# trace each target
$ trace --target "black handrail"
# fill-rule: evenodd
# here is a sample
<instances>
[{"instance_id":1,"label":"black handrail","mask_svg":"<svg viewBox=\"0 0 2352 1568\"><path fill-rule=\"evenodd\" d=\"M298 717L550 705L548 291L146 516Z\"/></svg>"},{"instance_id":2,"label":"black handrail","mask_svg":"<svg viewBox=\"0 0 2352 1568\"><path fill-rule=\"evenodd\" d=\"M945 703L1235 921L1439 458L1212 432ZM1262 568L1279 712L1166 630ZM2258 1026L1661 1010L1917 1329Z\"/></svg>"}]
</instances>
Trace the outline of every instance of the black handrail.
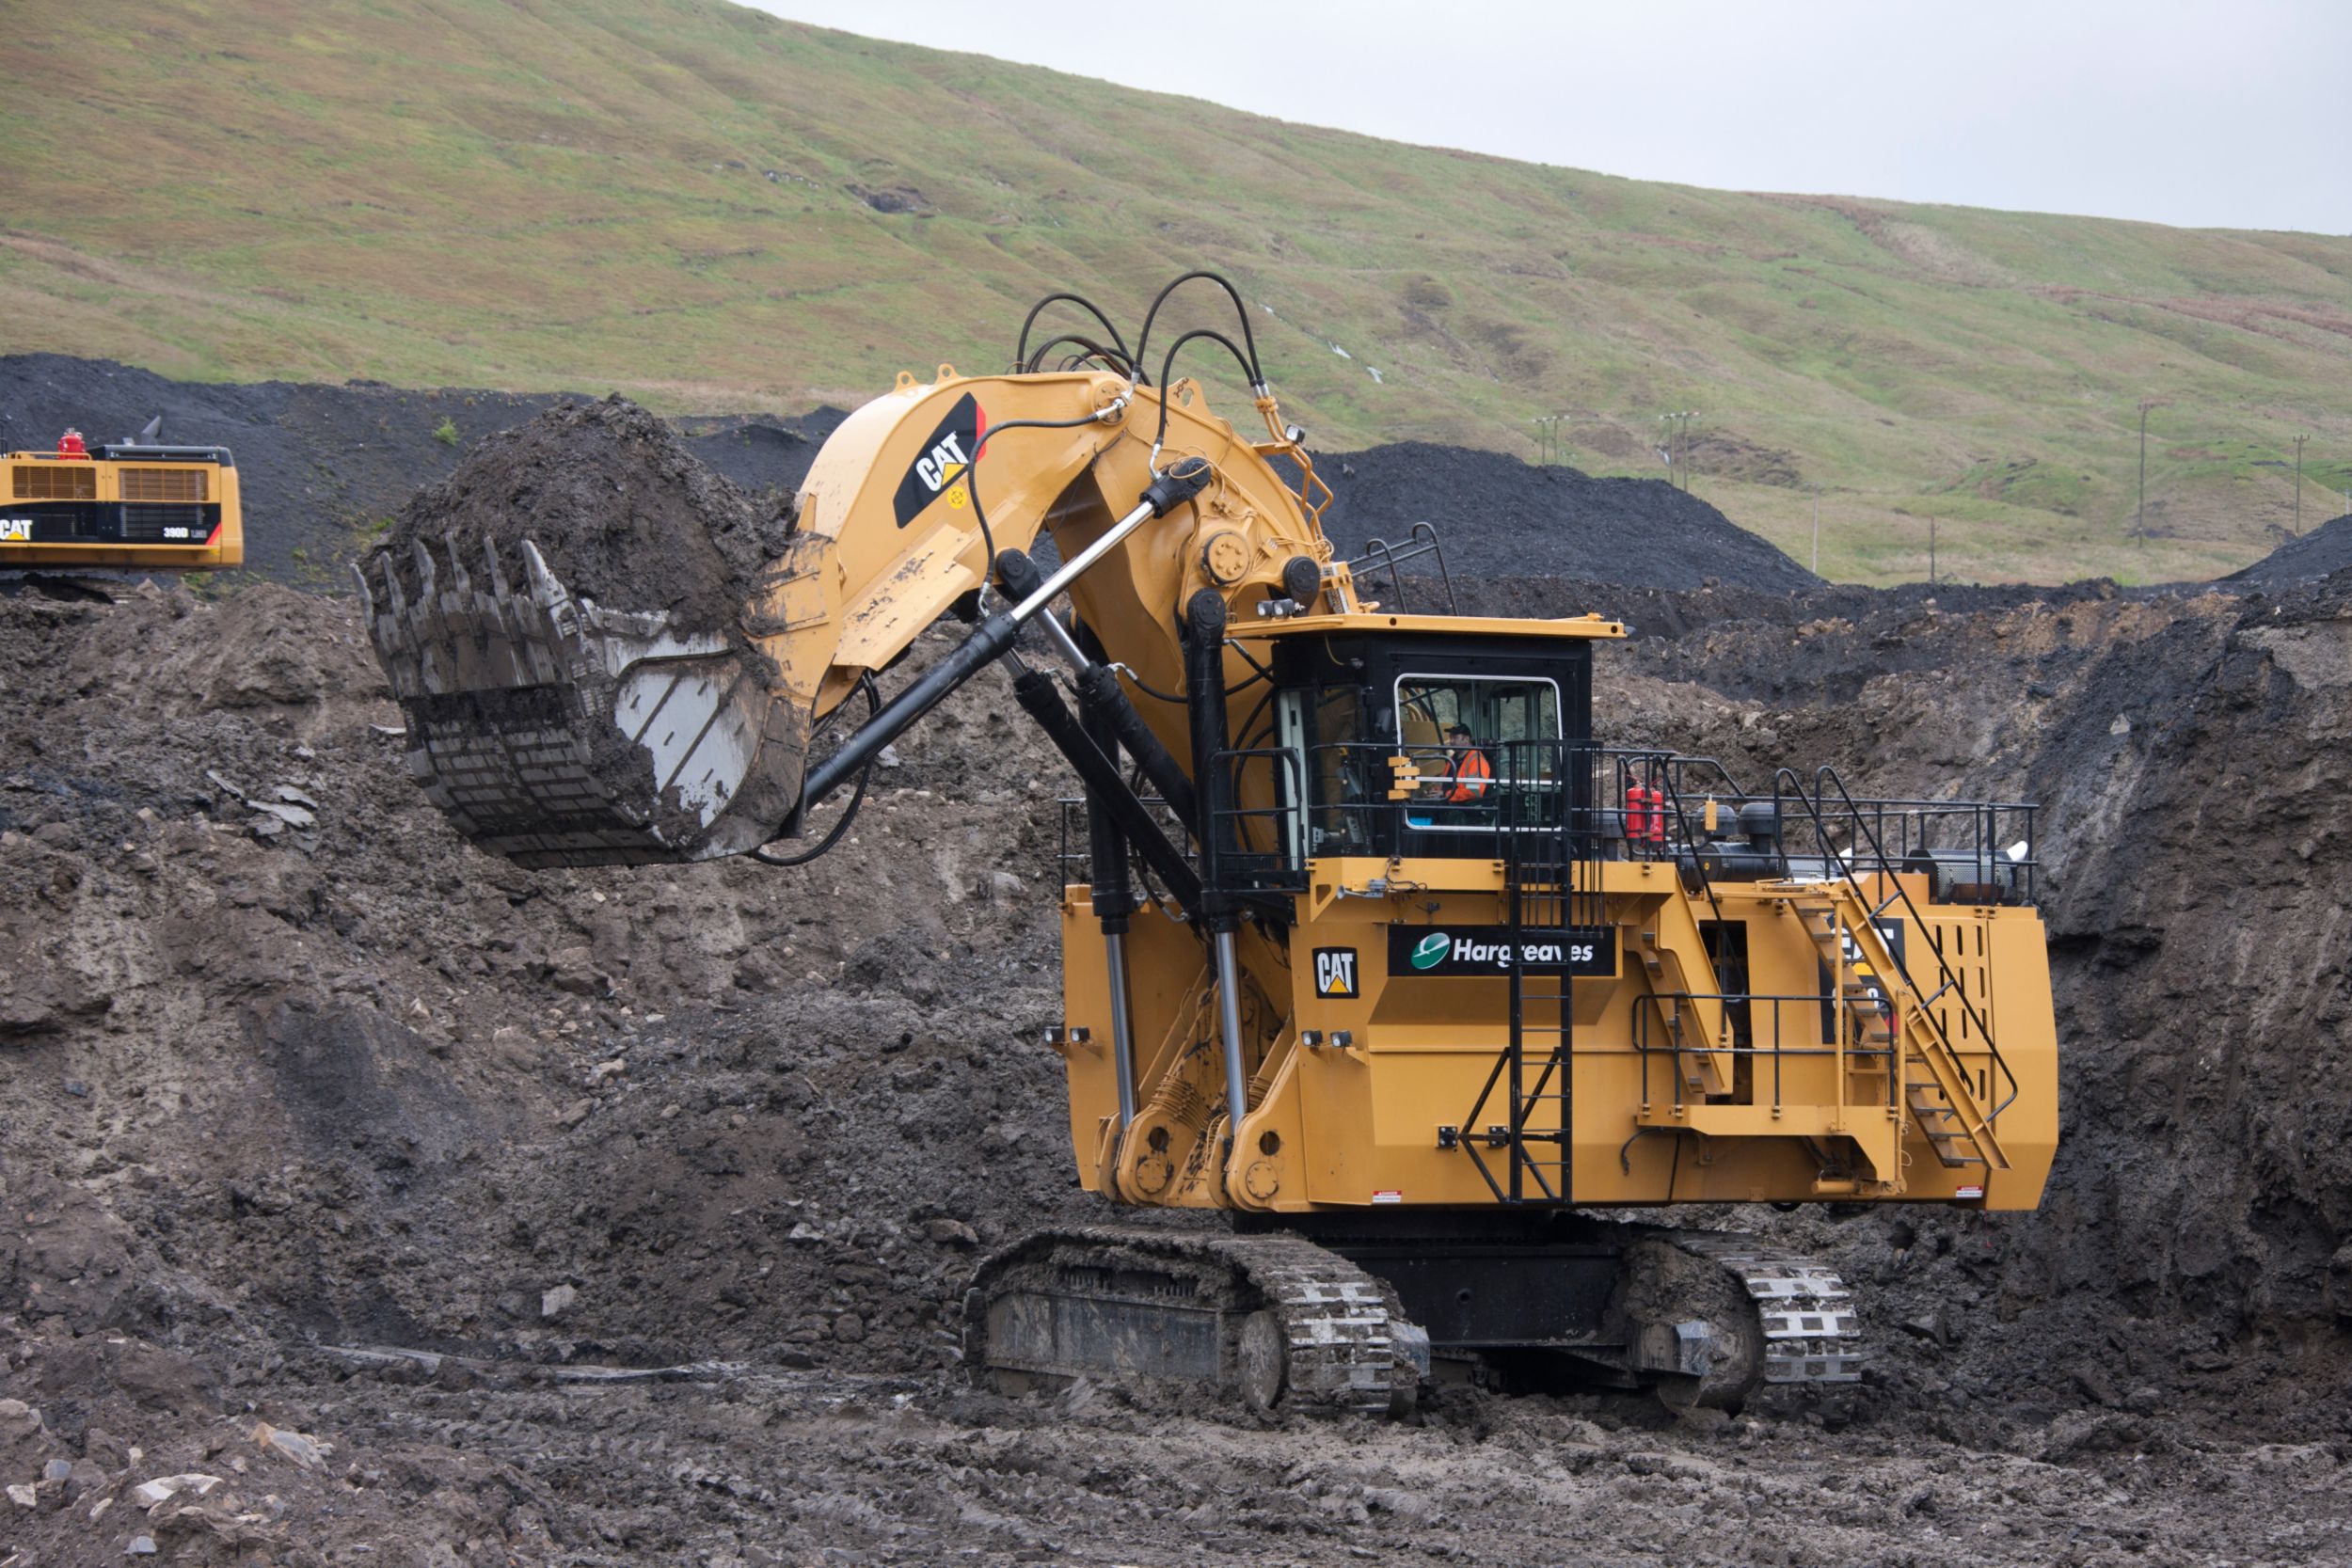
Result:
<instances>
[{"instance_id":1,"label":"black handrail","mask_svg":"<svg viewBox=\"0 0 2352 1568\"><path fill-rule=\"evenodd\" d=\"M1446 597L1446 614L1458 614L1458 604L1435 528L1425 521L1416 523L1404 546L1392 546L1383 538L1369 538L1363 554L1345 562L1352 578L1376 562L1385 566L1397 596L1397 610L1405 609L1406 583L1400 569L1402 563L1433 555Z\"/></svg>"},{"instance_id":2,"label":"black handrail","mask_svg":"<svg viewBox=\"0 0 2352 1568\"><path fill-rule=\"evenodd\" d=\"M1827 864L1835 864L1861 905L1875 914L1899 900L1906 914L1924 934L1929 927L1886 857L1882 834L1866 820L1860 804L1855 800L1834 768L1824 765L1815 771L1815 794L1809 797L1793 770L1784 767L1774 772L1774 817L1776 832L1783 827L1784 800L1793 799L1804 805ZM1863 889L1851 861L1832 851L1821 799L1825 785L1835 789L1854 834L1867 836L1874 858L1896 891L1893 897L1873 906ZM2022 1093L2021 1083L2007 1063L1992 1033L1938 944L1930 942L1943 984L1937 994L1953 990L1992 1061L2008 1085L2008 1097L1985 1114L1988 1125ZM1942 1021L1922 1000L1919 1009L1947 1053L1957 1054ZM1908 972L1908 964L1899 958L1902 983L1919 993ZM1781 784L1785 779L1790 790L1785 795Z\"/></svg>"},{"instance_id":3,"label":"black handrail","mask_svg":"<svg viewBox=\"0 0 2352 1568\"><path fill-rule=\"evenodd\" d=\"M1749 1044L1706 1048L1732 1056L1772 1057L1773 1070L1771 1103L1776 1107L1783 1103L1781 1058L1842 1055L1852 1060L1896 1054L1892 1041L1883 1050L1841 1048L1830 1042L1818 1045L1787 1045L1779 1013L1784 1006L1817 1008L1835 1002L1827 992L1703 992L1681 990L1650 993L1658 1017L1657 1029L1667 1034L1667 1043L1655 1043L1651 1037L1650 1013L1637 1008L1633 1016L1635 1027L1634 1048L1642 1061L1640 1085L1643 1101L1649 1099L1648 1057L1653 1054L1679 1055L1699 1053L1692 1048L1674 1043L1663 1004L1714 1001L1728 1008L1734 1005L1770 1004L1772 1043L1770 1047L1754 1044L1755 1032L1752 1026ZM1686 1104L1679 1073L1674 1074L1674 1105Z\"/></svg>"}]
</instances>

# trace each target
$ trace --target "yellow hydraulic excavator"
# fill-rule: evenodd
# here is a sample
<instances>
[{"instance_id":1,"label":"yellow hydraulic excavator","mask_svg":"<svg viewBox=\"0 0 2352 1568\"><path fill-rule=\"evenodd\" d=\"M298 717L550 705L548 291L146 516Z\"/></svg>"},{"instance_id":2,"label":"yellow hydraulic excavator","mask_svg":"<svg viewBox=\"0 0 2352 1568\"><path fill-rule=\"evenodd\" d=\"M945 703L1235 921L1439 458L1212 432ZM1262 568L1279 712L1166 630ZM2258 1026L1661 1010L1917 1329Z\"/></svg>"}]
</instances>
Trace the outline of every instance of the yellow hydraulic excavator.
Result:
<instances>
[{"instance_id":1,"label":"yellow hydraulic excavator","mask_svg":"<svg viewBox=\"0 0 2352 1568\"><path fill-rule=\"evenodd\" d=\"M1064 824L1064 1019L1046 1043L1065 1059L1077 1172L1106 1206L1221 1210L1213 1229L1090 1227L1033 1235L983 1262L964 1303L967 1365L1004 1389L1073 1380L1210 1385L1261 1411L1396 1410L1431 1376L1571 1377L1734 1406L1763 1384L1853 1382L1864 1360L1855 1303L1827 1265L1757 1238L1603 1220L1593 1211L1709 1203L1911 1202L2016 1211L2038 1203L2056 1147L2058 1066L2030 805L1855 798L1830 768L1740 782L1712 760L1596 741L1592 662L1626 627L1603 616L1504 621L1406 607L1399 552L1340 561L1317 521L1328 493L1265 382L1249 333L1185 332L1151 366L1152 322L1177 285L1225 280L1194 273L1154 301L1134 349L1094 306L1090 326L1030 350L1033 310L1008 374L902 376L832 434L807 477L790 546L718 630L573 595L552 540L508 558L481 541L373 560L360 575L374 646L406 712L410 768L469 837L528 866L686 861L739 852L791 863L812 806L861 784L882 747L992 663L1086 789ZM1235 431L1175 361L1206 349L1230 354L1251 388L1263 435ZM961 607L971 626L954 650L885 699L876 680L943 613ZM1388 604L1364 597L1372 564L1396 580Z\"/></svg>"},{"instance_id":2,"label":"yellow hydraulic excavator","mask_svg":"<svg viewBox=\"0 0 2352 1568\"><path fill-rule=\"evenodd\" d=\"M140 436L90 449L78 430L66 430L54 450L11 451L0 456L0 577L31 572L96 575L159 570L201 570L239 565L243 559L242 516L235 462L226 447L165 445L155 440L160 417Z\"/></svg>"}]
</instances>

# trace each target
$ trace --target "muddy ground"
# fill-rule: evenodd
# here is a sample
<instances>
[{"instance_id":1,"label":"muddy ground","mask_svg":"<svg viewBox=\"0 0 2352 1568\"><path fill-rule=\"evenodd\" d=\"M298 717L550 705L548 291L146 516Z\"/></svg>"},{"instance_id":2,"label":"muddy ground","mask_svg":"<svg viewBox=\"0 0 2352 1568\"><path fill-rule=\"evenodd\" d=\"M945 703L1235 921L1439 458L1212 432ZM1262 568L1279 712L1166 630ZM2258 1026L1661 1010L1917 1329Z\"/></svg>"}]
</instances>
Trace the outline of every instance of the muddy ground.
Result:
<instances>
[{"instance_id":1,"label":"muddy ground","mask_svg":"<svg viewBox=\"0 0 2352 1568\"><path fill-rule=\"evenodd\" d=\"M156 590L113 606L0 599L0 1565L119 1562L146 1538L166 1560L210 1562L1488 1561L1739 1563L2305 1563L2352 1560L2351 1248L2345 813L2352 720L2352 581L2288 594L1626 594L1646 635L1611 654L1598 705L1614 737L1712 751L1739 773L1836 758L1870 787L2040 798L2065 1065L2066 1146L2038 1214L1725 1212L1825 1250L1864 1291L1880 1363L1851 1405L1685 1427L1637 1402L1447 1392L1418 1425L1283 1428L1136 1412L1102 1390L1023 1402L970 1392L955 1370L957 1291L976 1251L1042 1220L1100 1216L1071 1172L1057 1059L1038 1041L1056 1015L1054 773L989 675L911 736L848 844L817 865L523 874L464 846L399 772L397 723L348 604L262 584L215 602ZM1622 608L1606 590L1484 584L1473 594L1525 609ZM146 1508L136 1487L210 1476Z\"/></svg>"}]
</instances>

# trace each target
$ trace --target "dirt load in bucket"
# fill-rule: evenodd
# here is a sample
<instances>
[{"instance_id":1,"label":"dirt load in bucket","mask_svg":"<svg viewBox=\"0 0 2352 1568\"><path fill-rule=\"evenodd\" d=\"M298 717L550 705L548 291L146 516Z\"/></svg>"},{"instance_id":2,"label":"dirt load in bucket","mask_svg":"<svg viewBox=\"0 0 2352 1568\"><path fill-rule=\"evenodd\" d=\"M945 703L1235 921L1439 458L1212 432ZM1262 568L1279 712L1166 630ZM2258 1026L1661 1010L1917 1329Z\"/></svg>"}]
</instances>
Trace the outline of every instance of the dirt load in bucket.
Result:
<instances>
[{"instance_id":1,"label":"dirt load in bucket","mask_svg":"<svg viewBox=\"0 0 2352 1568\"><path fill-rule=\"evenodd\" d=\"M406 716L410 768L474 842L530 865L644 863L743 852L771 837L798 801L809 716L772 696L771 667L745 636L739 616L762 572L784 552L792 528L789 503L750 497L696 459L668 424L617 396L594 404L566 404L482 445L445 481L419 493L360 570L374 648Z\"/></svg>"},{"instance_id":2,"label":"dirt load in bucket","mask_svg":"<svg viewBox=\"0 0 2352 1568\"><path fill-rule=\"evenodd\" d=\"M696 458L668 423L618 394L595 404L564 404L517 428L481 442L449 478L418 493L398 517L381 551L406 574L418 541L440 555L453 538L471 563L485 540L496 545L511 583L527 581L521 546L528 539L572 594L609 610L668 612L685 631L734 633L736 617L757 572L782 552L791 526L791 507L755 499Z\"/></svg>"}]
</instances>

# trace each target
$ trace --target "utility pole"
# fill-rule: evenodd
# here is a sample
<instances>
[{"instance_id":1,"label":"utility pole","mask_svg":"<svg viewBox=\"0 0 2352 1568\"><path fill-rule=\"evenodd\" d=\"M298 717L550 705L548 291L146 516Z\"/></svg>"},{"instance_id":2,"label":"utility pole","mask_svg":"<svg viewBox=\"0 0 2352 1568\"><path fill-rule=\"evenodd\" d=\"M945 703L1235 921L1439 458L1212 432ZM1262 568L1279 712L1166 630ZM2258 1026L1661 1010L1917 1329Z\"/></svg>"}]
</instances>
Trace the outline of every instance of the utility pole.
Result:
<instances>
[{"instance_id":1,"label":"utility pole","mask_svg":"<svg viewBox=\"0 0 2352 1568\"><path fill-rule=\"evenodd\" d=\"M2302 479L2303 450L2309 435L2299 432L2296 436L2296 456L2294 518L2293 533L2299 538L2300 532L2300 504Z\"/></svg>"},{"instance_id":2,"label":"utility pole","mask_svg":"<svg viewBox=\"0 0 2352 1568\"><path fill-rule=\"evenodd\" d=\"M2144 544L2147 537L2145 522L2146 477L2146 444L2148 415L2152 409L2169 405L2168 400L2142 398L2137 404L2139 416L2138 456L2138 496L2136 514L2135 532Z\"/></svg>"},{"instance_id":3,"label":"utility pole","mask_svg":"<svg viewBox=\"0 0 2352 1568\"><path fill-rule=\"evenodd\" d=\"M1817 481L1810 485L1813 495L1811 569L1815 576L1819 577L1819 551L1820 530L1820 486Z\"/></svg>"},{"instance_id":4,"label":"utility pole","mask_svg":"<svg viewBox=\"0 0 2352 1568\"><path fill-rule=\"evenodd\" d=\"M1936 586L1938 575L1937 564L1937 548L1936 538L1937 521L1934 515L1931 513L1928 519L1929 524L1931 566L1929 577L1929 585L1931 589Z\"/></svg>"},{"instance_id":5,"label":"utility pole","mask_svg":"<svg viewBox=\"0 0 2352 1568\"><path fill-rule=\"evenodd\" d=\"M1548 464L1550 460L1557 417L1536 417L1530 421L1535 426L1539 466Z\"/></svg>"},{"instance_id":6,"label":"utility pole","mask_svg":"<svg viewBox=\"0 0 2352 1568\"><path fill-rule=\"evenodd\" d=\"M1687 467L1688 424L1697 411L1678 411L1662 414L1659 417L1663 432L1664 446L1660 449L1666 461L1669 471L1669 481L1673 483L1677 466L1682 469L1681 487L1687 492L1690 486ZM1681 462L1677 462L1677 450L1681 455Z\"/></svg>"}]
</instances>

